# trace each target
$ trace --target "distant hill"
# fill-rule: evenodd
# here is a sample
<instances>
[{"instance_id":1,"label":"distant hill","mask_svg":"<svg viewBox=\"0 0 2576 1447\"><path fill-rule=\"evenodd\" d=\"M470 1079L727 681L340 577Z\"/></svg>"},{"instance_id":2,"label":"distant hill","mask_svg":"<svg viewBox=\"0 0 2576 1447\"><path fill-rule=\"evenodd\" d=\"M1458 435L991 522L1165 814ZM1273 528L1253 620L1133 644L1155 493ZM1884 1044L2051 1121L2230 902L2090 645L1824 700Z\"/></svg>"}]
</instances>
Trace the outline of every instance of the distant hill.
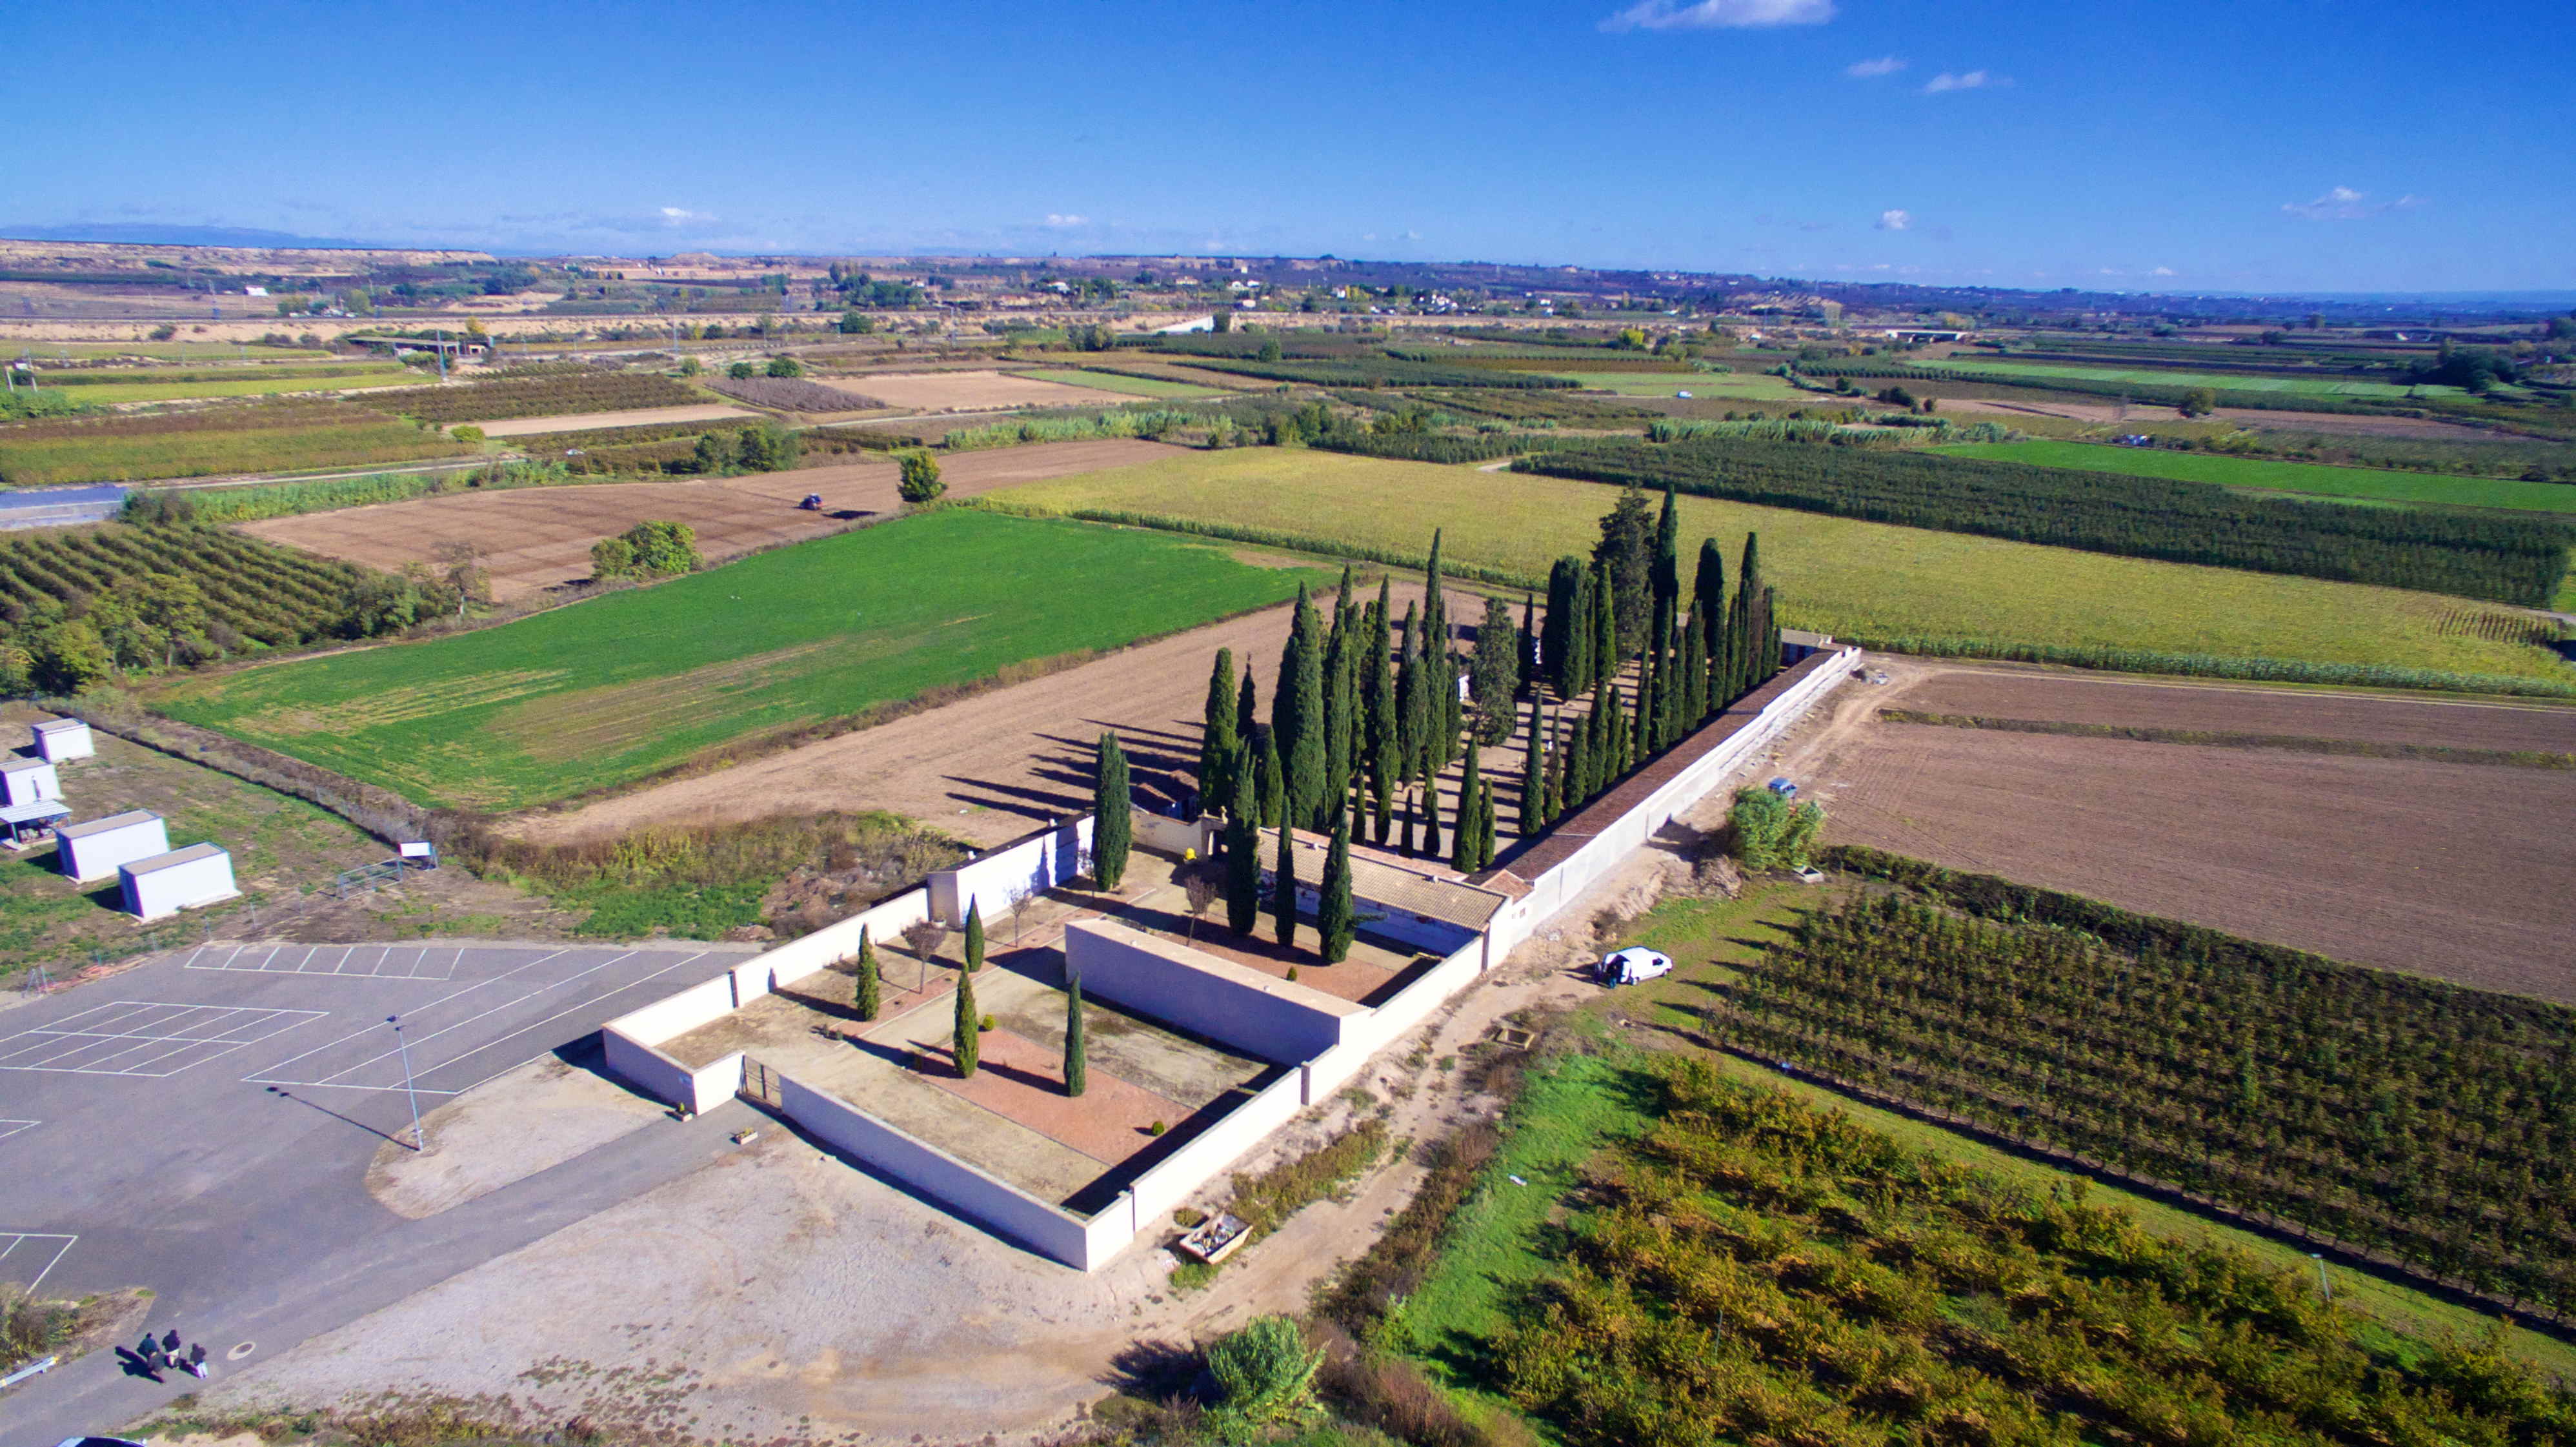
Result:
<instances>
[{"instance_id":1,"label":"distant hill","mask_svg":"<svg viewBox=\"0 0 2576 1447\"><path fill-rule=\"evenodd\" d=\"M263 229L163 223L80 223L65 225L0 225L0 237L13 240L281 249L411 250L415 248L342 238L313 237Z\"/></svg>"}]
</instances>

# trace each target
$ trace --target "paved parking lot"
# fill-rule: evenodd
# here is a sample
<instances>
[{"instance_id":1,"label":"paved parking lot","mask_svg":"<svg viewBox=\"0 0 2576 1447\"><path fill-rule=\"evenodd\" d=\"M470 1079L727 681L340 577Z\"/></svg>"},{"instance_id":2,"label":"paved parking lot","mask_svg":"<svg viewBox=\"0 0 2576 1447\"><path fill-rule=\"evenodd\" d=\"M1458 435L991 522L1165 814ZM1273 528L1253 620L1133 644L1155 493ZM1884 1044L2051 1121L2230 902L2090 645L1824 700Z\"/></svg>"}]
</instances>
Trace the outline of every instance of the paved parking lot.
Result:
<instances>
[{"instance_id":1,"label":"paved parking lot","mask_svg":"<svg viewBox=\"0 0 2576 1447\"><path fill-rule=\"evenodd\" d=\"M593 1062L585 1044L604 1020L712 976L744 957L747 947L657 941L642 946L456 943L387 946L207 945L0 1012L0 1281L43 1281L50 1294L149 1286L158 1293L151 1318L212 1341L229 1319L268 1309L335 1252L399 1271L414 1254L405 1237L430 1227L438 1251L474 1256L473 1230L490 1233L492 1250L514 1249L518 1228L505 1204L474 1216L486 1225L402 1220L367 1194L363 1175L378 1149L436 1104L529 1061L560 1052ZM42 1401L64 1384L42 1385L0 1401L0 1438L42 1419ZM530 1181L530 1190L563 1202L579 1193Z\"/></svg>"}]
</instances>

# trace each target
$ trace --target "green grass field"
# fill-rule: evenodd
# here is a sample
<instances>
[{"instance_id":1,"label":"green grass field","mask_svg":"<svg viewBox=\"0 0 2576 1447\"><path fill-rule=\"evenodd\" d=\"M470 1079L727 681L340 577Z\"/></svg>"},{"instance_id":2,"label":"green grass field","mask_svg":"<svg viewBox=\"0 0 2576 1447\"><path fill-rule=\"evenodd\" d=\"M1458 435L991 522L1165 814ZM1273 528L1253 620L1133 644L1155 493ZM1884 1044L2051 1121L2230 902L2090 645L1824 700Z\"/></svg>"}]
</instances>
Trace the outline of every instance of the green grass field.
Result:
<instances>
[{"instance_id":1,"label":"green grass field","mask_svg":"<svg viewBox=\"0 0 2576 1447\"><path fill-rule=\"evenodd\" d=\"M2501 608L2401 590L2127 558L1686 496L1678 501L1685 568L1703 537L1716 536L1732 567L1747 530L1759 531L1765 572L1778 586L1786 622L1845 635L1985 638L2027 643L2392 665L2459 672L2565 679L2567 666L2540 648L2464 636L2462 627ZM1543 579L1556 556L1589 553L1616 492L1598 484L1310 451L1261 448L1204 453L1024 486L1002 495L1011 503L1057 511L1102 508L1261 528L1419 555L1443 527L1449 557Z\"/></svg>"},{"instance_id":2,"label":"green grass field","mask_svg":"<svg viewBox=\"0 0 2576 1447\"><path fill-rule=\"evenodd\" d=\"M1930 449L1945 454L2063 468L2211 483L2232 488L2263 489L2354 499L2515 509L2576 514L2576 485L2347 467L2068 441L2033 441L2016 443L1952 445Z\"/></svg>"},{"instance_id":3,"label":"green grass field","mask_svg":"<svg viewBox=\"0 0 2576 1447\"><path fill-rule=\"evenodd\" d=\"M1679 391L1689 391L1697 398L1737 398L1755 400L1794 400L1808 396L1783 379L1763 373L1707 373L1695 375L1672 373L1591 373L1570 371L1550 371L1548 375L1574 379L1583 389L1611 392L1621 396L1671 398Z\"/></svg>"},{"instance_id":4,"label":"green grass field","mask_svg":"<svg viewBox=\"0 0 2576 1447\"><path fill-rule=\"evenodd\" d=\"M106 383L61 389L82 401L98 404L186 400L415 385L421 378L417 370L389 364L384 370L363 375L314 378L292 374L249 377L236 381Z\"/></svg>"},{"instance_id":5,"label":"green grass field","mask_svg":"<svg viewBox=\"0 0 2576 1447\"><path fill-rule=\"evenodd\" d=\"M248 347L229 342L175 341L163 342L93 342L31 341L0 347L0 354L13 358L25 353L41 363L45 358L82 359L137 356L172 361L317 359L332 356L328 351L302 348Z\"/></svg>"},{"instance_id":6,"label":"green grass field","mask_svg":"<svg viewBox=\"0 0 2576 1447\"><path fill-rule=\"evenodd\" d=\"M1970 362L1943 360L1924 365L1999 380L2063 378L2182 387L2207 387L2223 391L2246 391L2370 398L2404 398L2412 393L2427 397L2466 396L2461 388L2430 383L2419 387L2330 376L2276 376L2194 372L2156 368L2125 368L1978 360Z\"/></svg>"},{"instance_id":7,"label":"green grass field","mask_svg":"<svg viewBox=\"0 0 2576 1447\"><path fill-rule=\"evenodd\" d=\"M1014 372L1019 377L1143 397L1186 399L1227 395L1215 388L1157 378L1085 369L1046 369Z\"/></svg>"},{"instance_id":8,"label":"green grass field","mask_svg":"<svg viewBox=\"0 0 2576 1447\"><path fill-rule=\"evenodd\" d=\"M846 715L1069 651L1110 648L1290 597L1306 573L1236 562L1224 549L1145 532L954 511L896 522L774 551L656 587L623 592L498 627L422 643L361 650L182 683L155 701L169 713L398 790L425 804L511 809L622 782L758 732Z\"/></svg>"}]
</instances>

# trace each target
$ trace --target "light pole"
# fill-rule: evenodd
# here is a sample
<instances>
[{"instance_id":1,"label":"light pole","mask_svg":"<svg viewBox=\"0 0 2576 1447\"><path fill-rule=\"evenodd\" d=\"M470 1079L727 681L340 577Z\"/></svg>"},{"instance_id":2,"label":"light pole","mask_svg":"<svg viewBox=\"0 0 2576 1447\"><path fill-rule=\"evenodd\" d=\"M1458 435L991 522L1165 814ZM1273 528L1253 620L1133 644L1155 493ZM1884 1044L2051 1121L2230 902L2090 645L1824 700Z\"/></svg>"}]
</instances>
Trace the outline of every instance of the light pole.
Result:
<instances>
[{"instance_id":1,"label":"light pole","mask_svg":"<svg viewBox=\"0 0 2576 1447\"><path fill-rule=\"evenodd\" d=\"M403 1036L398 1016L389 1016L386 1021L393 1027L405 1076L405 1083L413 1120L413 1138L412 1149L417 1153L425 1149L425 1136L422 1129L418 1107L416 1088L408 1061L407 1044Z\"/></svg>"}]
</instances>

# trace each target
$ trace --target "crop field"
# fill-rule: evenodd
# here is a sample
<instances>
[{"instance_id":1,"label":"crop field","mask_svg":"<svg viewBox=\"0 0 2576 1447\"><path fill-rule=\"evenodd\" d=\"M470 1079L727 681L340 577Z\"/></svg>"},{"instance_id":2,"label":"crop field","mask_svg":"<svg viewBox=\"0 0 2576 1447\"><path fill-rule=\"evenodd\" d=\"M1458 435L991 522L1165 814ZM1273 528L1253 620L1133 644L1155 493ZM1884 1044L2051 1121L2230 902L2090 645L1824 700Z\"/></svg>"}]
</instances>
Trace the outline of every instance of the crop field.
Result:
<instances>
[{"instance_id":1,"label":"crop field","mask_svg":"<svg viewBox=\"0 0 2576 1447\"><path fill-rule=\"evenodd\" d=\"M2345 498L2542 511L2576 514L2576 485L2337 466L2236 457L2221 454L2064 441L1948 445L1931 449L1944 454L2053 467L2210 483L2233 488L2274 490Z\"/></svg>"},{"instance_id":2,"label":"crop field","mask_svg":"<svg viewBox=\"0 0 2576 1447\"><path fill-rule=\"evenodd\" d=\"M1954 358L1931 365L1969 375L2001 380L2065 378L2094 382L2176 387L2207 387L2222 391L2295 393L2322 396L2401 399L2415 393L2428 397L2465 397L2463 388L2428 383L2417 387L2333 376L2264 375L2236 373L2205 373L2159 368L2126 368ZM1829 363L1819 368L1829 375L1833 369Z\"/></svg>"},{"instance_id":3,"label":"crop field","mask_svg":"<svg viewBox=\"0 0 2576 1447\"><path fill-rule=\"evenodd\" d=\"M0 355L15 357L23 353L40 362L48 357L86 360L133 357L168 361L318 359L330 357L330 352L316 349L260 347L255 355L239 343L214 341L120 342L40 341L0 342Z\"/></svg>"},{"instance_id":4,"label":"crop field","mask_svg":"<svg viewBox=\"0 0 2576 1447\"><path fill-rule=\"evenodd\" d=\"M1689 391L1696 397L1714 397L1769 401L1793 401L1811 397L1783 379L1762 373L1695 373L1580 372L1555 370L1548 374L1569 379L1585 390L1610 392L1621 396L1671 398L1679 391Z\"/></svg>"},{"instance_id":5,"label":"crop field","mask_svg":"<svg viewBox=\"0 0 2576 1447\"><path fill-rule=\"evenodd\" d=\"M687 406L510 419L479 424L490 438L529 438L528 446L549 450L571 447L610 446L694 434L705 429L687 428L683 424L755 418L760 414L738 407L713 402Z\"/></svg>"},{"instance_id":6,"label":"crop field","mask_svg":"<svg viewBox=\"0 0 2576 1447\"><path fill-rule=\"evenodd\" d=\"M201 591L209 624L221 624L256 642L274 646L315 640L342 631L353 611L351 593L364 575L343 563L316 558L217 527L140 527L114 522L85 527L25 530L0 536L0 596L20 609L44 599L67 600L96 595L159 572L191 579Z\"/></svg>"},{"instance_id":7,"label":"crop field","mask_svg":"<svg viewBox=\"0 0 2576 1447\"><path fill-rule=\"evenodd\" d=\"M2486 704L2144 682L1900 663L1899 687L1870 691L1871 714L1804 765L1827 809L1826 837L2056 889L2342 960L2576 1003L2576 968L2563 943L2576 935L2576 900L2562 886L2576 864L2576 841L2557 822L2576 814L2576 770L2343 754L2099 736L2098 725L2156 730L2165 738L2236 734L2529 754L2576 754L2576 707ZM1940 716L2096 726L2093 732L2054 734L1875 720L1878 707Z\"/></svg>"},{"instance_id":8,"label":"crop field","mask_svg":"<svg viewBox=\"0 0 2576 1447\"><path fill-rule=\"evenodd\" d=\"M676 380L652 373L594 371L586 368L549 366L522 373L506 373L475 381L406 389L370 399L372 405L437 425L705 404L707 396Z\"/></svg>"},{"instance_id":9,"label":"crop field","mask_svg":"<svg viewBox=\"0 0 2576 1447\"><path fill-rule=\"evenodd\" d=\"M1240 563L1221 550L1150 533L957 512L935 513L767 553L651 588L631 590L478 632L193 680L161 696L169 713L395 789L425 804L512 808L624 782L754 733L847 715L1060 653L1113 647L1282 600L1309 574Z\"/></svg>"},{"instance_id":10,"label":"crop field","mask_svg":"<svg viewBox=\"0 0 2576 1447\"><path fill-rule=\"evenodd\" d=\"M315 377L292 373L264 376L246 376L233 380L204 380L192 382L139 380L130 382L88 384L67 390L81 401L102 405L125 403L248 397L400 387L418 378L416 371L389 363L383 370L357 375Z\"/></svg>"},{"instance_id":11,"label":"crop field","mask_svg":"<svg viewBox=\"0 0 2576 1447\"><path fill-rule=\"evenodd\" d=\"M1024 407L1052 407L1129 401L1130 397L1111 390L1068 385L989 370L917 373L875 373L823 379L825 384L870 400L853 401L853 407L888 406L925 411L993 410Z\"/></svg>"},{"instance_id":12,"label":"crop field","mask_svg":"<svg viewBox=\"0 0 2576 1447\"><path fill-rule=\"evenodd\" d=\"M852 391L799 378L778 378L758 376L744 379L717 378L707 381L708 389L753 405L785 411L826 414L875 409L884 405L878 400Z\"/></svg>"},{"instance_id":13,"label":"crop field","mask_svg":"<svg viewBox=\"0 0 2576 1447\"><path fill-rule=\"evenodd\" d=\"M1201 398L1225 395L1219 388L1154 377L1088 369L1044 369L1010 373L1015 376L1052 383L1152 398Z\"/></svg>"},{"instance_id":14,"label":"crop field","mask_svg":"<svg viewBox=\"0 0 2576 1447\"><path fill-rule=\"evenodd\" d=\"M474 450L443 436L352 403L336 401L278 401L171 412L33 421L0 427L0 482L25 487L201 476L406 461L464 454Z\"/></svg>"},{"instance_id":15,"label":"crop field","mask_svg":"<svg viewBox=\"0 0 2576 1447\"><path fill-rule=\"evenodd\" d=\"M2271 657L2565 680L2568 667L2543 649L2475 636L2489 615L2527 633L2522 615L2429 594L2096 554L1686 496L1679 500L1682 556L1693 557L1703 536L1734 549L1748 530L1759 531L1764 570L1778 585L1784 622L1848 636L1988 638L2070 647L2105 646L2238 657ZM1448 556L1542 582L1554 557L1589 553L1614 494L1596 484L1298 450L1259 449L1201 453L1028 487L1009 494L1010 502L1058 512L1112 509L1420 555L1444 526Z\"/></svg>"}]
</instances>

